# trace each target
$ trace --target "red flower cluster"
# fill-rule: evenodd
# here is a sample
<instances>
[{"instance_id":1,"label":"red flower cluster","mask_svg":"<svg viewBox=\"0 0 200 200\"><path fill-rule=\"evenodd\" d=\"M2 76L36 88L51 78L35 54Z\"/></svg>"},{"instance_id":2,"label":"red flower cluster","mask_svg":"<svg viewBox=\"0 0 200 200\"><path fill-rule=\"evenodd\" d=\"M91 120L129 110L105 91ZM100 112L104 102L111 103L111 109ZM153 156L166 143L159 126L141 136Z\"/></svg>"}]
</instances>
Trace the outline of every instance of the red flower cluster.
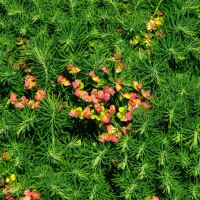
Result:
<instances>
[{"instance_id":1,"label":"red flower cluster","mask_svg":"<svg viewBox=\"0 0 200 200\"><path fill-rule=\"evenodd\" d=\"M63 76L59 75L57 81L63 84L68 81L72 86L75 96L79 98L79 102L82 102L82 106L71 109L69 113L68 113L71 117L82 120L85 119L94 121L103 131L104 133L99 136L99 140L102 142L109 141L116 143L118 142L123 134L127 135L130 130L130 123L133 119L133 111L141 106L146 108L150 108L146 101L150 99L150 90L144 91L142 84L137 82L138 81L133 81L132 84L128 84L134 91L122 93L124 83L127 86L120 78L116 79L114 89L112 84L114 83L108 84L108 80L102 80L94 71L90 71L89 74L93 81L97 83L97 87L89 83L85 86L82 80L78 79L73 81L66 80ZM118 63L116 73L120 72L124 69L124 65L120 59L118 54L114 54L111 60ZM110 75L110 70L104 66L100 68L105 74ZM121 128L114 127L115 122L121 124ZM119 107L119 103L115 105L116 100L124 106ZM71 70L73 65L69 65L72 67L67 71Z\"/></svg>"},{"instance_id":2,"label":"red flower cluster","mask_svg":"<svg viewBox=\"0 0 200 200\"><path fill-rule=\"evenodd\" d=\"M36 101L40 101L40 100L45 98L46 97L46 93L43 91L45 90L39 89L36 93L35 97L34 97Z\"/></svg>"},{"instance_id":3,"label":"red flower cluster","mask_svg":"<svg viewBox=\"0 0 200 200\"><path fill-rule=\"evenodd\" d=\"M77 88L82 89L84 88L84 85L82 81L78 79L76 80L73 82L72 81L72 85L74 89L79 89Z\"/></svg>"},{"instance_id":4,"label":"red flower cluster","mask_svg":"<svg viewBox=\"0 0 200 200\"><path fill-rule=\"evenodd\" d=\"M153 196L151 200L159 200L161 199L157 196Z\"/></svg>"},{"instance_id":5,"label":"red flower cluster","mask_svg":"<svg viewBox=\"0 0 200 200\"><path fill-rule=\"evenodd\" d=\"M95 73L94 71L90 71L89 74L89 75L92 79L93 81L99 83L101 80Z\"/></svg>"},{"instance_id":6,"label":"red flower cluster","mask_svg":"<svg viewBox=\"0 0 200 200\"><path fill-rule=\"evenodd\" d=\"M70 64L67 66L67 70L69 74L76 74L80 72L81 70L80 68L76 67L72 64ZM57 82L60 83L65 86L70 86L71 84L71 82L64 77L65 76L59 75L57 79ZM79 87L77 86L78 82L72 83L73 85L73 87ZM79 81L78 79L77 81Z\"/></svg>"},{"instance_id":7,"label":"red flower cluster","mask_svg":"<svg viewBox=\"0 0 200 200\"><path fill-rule=\"evenodd\" d=\"M44 99L46 96L46 94L44 90L43 89L39 89L36 91L36 95L34 97L35 100L28 99L26 96L21 96L18 100L17 95L17 94L13 92L13 93L10 94L10 97L8 103L14 104L13 105L17 108L22 109L26 106L30 107L31 109L35 109L40 107L40 100ZM36 87L37 86L36 77L35 77L31 75L27 75L25 78L25 83L24 85L26 90L29 90Z\"/></svg>"},{"instance_id":8,"label":"red flower cluster","mask_svg":"<svg viewBox=\"0 0 200 200\"><path fill-rule=\"evenodd\" d=\"M76 74L80 72L82 70L78 67L76 67L72 64L70 64L67 66L67 70L69 74Z\"/></svg>"},{"instance_id":9,"label":"red flower cluster","mask_svg":"<svg viewBox=\"0 0 200 200\"><path fill-rule=\"evenodd\" d=\"M19 99L17 99L17 94L15 93L11 93L9 101L11 104L15 105L16 108L22 109L26 106L31 107L29 108L34 109L40 107L40 100L44 99L46 95L46 93L41 89L39 89L36 93L35 97L34 97L36 101L27 99L26 96L22 96L19 101Z\"/></svg>"},{"instance_id":10,"label":"red flower cluster","mask_svg":"<svg viewBox=\"0 0 200 200\"><path fill-rule=\"evenodd\" d=\"M24 196L26 197L22 197L18 200L30 200L34 199L39 200L41 199L41 194L39 192L35 191L31 191L30 189L26 189L24 192Z\"/></svg>"},{"instance_id":11,"label":"red flower cluster","mask_svg":"<svg viewBox=\"0 0 200 200\"><path fill-rule=\"evenodd\" d=\"M67 86L71 85L70 81L68 80L64 77L60 75L59 75L57 79L57 82L63 84L61 85Z\"/></svg>"},{"instance_id":12,"label":"red flower cluster","mask_svg":"<svg viewBox=\"0 0 200 200\"><path fill-rule=\"evenodd\" d=\"M91 118L99 120L101 120L102 123L109 123L111 118L111 113L112 115L114 111L115 113L115 106L111 105L113 106L109 107L111 108L106 110L104 107L104 103L108 102L110 100L111 96L115 94L115 90L107 86L104 86L102 90L92 89L91 93L90 94L86 91L78 88L76 89L75 90L75 95L80 98L85 102L89 103L93 103L89 106L87 106L82 112L82 107L81 109L79 108L72 109L69 114L69 115L73 117L82 119L83 118L91 119ZM94 113L96 112L101 114L98 116L97 117ZM94 109L90 109L91 106Z\"/></svg>"},{"instance_id":13,"label":"red flower cluster","mask_svg":"<svg viewBox=\"0 0 200 200\"><path fill-rule=\"evenodd\" d=\"M37 86L36 78L35 77L31 75L27 75L25 81L25 85L24 85L27 90L31 89Z\"/></svg>"},{"instance_id":14,"label":"red flower cluster","mask_svg":"<svg viewBox=\"0 0 200 200\"><path fill-rule=\"evenodd\" d=\"M103 68L101 68L103 72L107 74L108 75L110 75L110 73L109 69L104 66L101 67Z\"/></svg>"},{"instance_id":15,"label":"red flower cluster","mask_svg":"<svg viewBox=\"0 0 200 200\"><path fill-rule=\"evenodd\" d=\"M102 134L99 136L99 140L102 142L108 141L106 142L112 141L110 142L118 143L119 141L120 136L121 138L122 133L116 129L113 125L107 125L106 127L107 133Z\"/></svg>"},{"instance_id":16,"label":"red flower cluster","mask_svg":"<svg viewBox=\"0 0 200 200\"><path fill-rule=\"evenodd\" d=\"M101 135L100 134L99 139L102 143L103 142L108 141L106 142L112 141L110 142L118 143L119 141L119 137L118 139L115 135L107 133L106 133Z\"/></svg>"}]
</instances>

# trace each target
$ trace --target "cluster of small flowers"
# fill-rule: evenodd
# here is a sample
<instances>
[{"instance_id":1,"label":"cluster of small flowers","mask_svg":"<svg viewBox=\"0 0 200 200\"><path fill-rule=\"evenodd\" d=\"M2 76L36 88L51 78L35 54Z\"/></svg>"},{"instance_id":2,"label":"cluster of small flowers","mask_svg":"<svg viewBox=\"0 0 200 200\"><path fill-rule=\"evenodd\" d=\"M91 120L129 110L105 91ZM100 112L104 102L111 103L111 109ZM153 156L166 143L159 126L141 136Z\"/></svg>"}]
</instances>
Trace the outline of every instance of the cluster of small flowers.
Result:
<instances>
[{"instance_id":1,"label":"cluster of small flowers","mask_svg":"<svg viewBox=\"0 0 200 200\"><path fill-rule=\"evenodd\" d=\"M160 198L159 197L154 195L154 196L149 195L149 196L144 199L147 200L160 200Z\"/></svg>"},{"instance_id":2,"label":"cluster of small flowers","mask_svg":"<svg viewBox=\"0 0 200 200\"><path fill-rule=\"evenodd\" d=\"M31 75L27 75L25 79L25 85L24 85L27 90L31 89L37 86L37 84L36 79L37 81L36 77L35 77Z\"/></svg>"},{"instance_id":3,"label":"cluster of small flowers","mask_svg":"<svg viewBox=\"0 0 200 200\"><path fill-rule=\"evenodd\" d=\"M82 80L78 79L71 81L67 79L61 75L58 75L57 82L65 86L72 86L75 96L84 102L88 106L80 107L76 107L70 110L69 115L74 118L81 119L88 119L92 120L101 127L105 130L107 130L107 132L100 135L98 139L102 142L108 141L118 142L121 137L122 133L127 134L128 130L130 130L130 123L132 120L132 112L140 106L147 108L149 107L146 100L150 99L150 90L145 91L142 87L142 84L135 81L130 85L135 91L128 93L129 92L124 93L120 92L123 86L123 81L120 79L116 79L114 88L107 84L93 71L89 71L89 76L94 82L98 84L98 89L94 88L90 89L91 92L87 91L84 84ZM110 59L116 63L117 63L115 72L119 73L125 69L125 65L120 59L118 54L113 54L115 55ZM109 102L114 95L121 101L126 102L127 105L117 108L117 106ZM121 131L117 128L115 128L112 124L116 117L122 122L128 123L127 126L122 126ZM68 72L73 72L73 74L77 74L81 70L77 67L73 67L75 66L71 64L67 68ZM103 66L101 69L105 74L110 75L110 71L107 67ZM92 83L88 88L91 88Z\"/></svg>"},{"instance_id":4,"label":"cluster of small flowers","mask_svg":"<svg viewBox=\"0 0 200 200\"><path fill-rule=\"evenodd\" d=\"M159 11L157 11L157 13L151 17L150 21L147 24L147 30L148 32L143 33L139 35L134 36L130 41L130 44L134 46L138 44L139 44L143 45L147 47L151 47L151 46L153 42L153 36L155 35L159 37L161 37L163 35L162 30L158 30L158 26L159 28L163 23L164 21L163 16L163 12Z\"/></svg>"},{"instance_id":5,"label":"cluster of small flowers","mask_svg":"<svg viewBox=\"0 0 200 200\"><path fill-rule=\"evenodd\" d=\"M138 108L139 108L140 105L146 108L149 108L148 104L144 100L143 98L148 99L150 99L150 90L145 91L142 89L142 85L136 81L133 81L133 85L136 91L141 91L143 100L141 100L139 95L137 93L133 92L128 93L128 92L120 94L119 99L123 101L126 99L128 100L128 105L127 105L120 107L117 109L115 105L112 105L114 109L113 108L114 111L112 116L114 119L115 115L114 115L116 112L116 116L121 122L125 122L128 123L127 126L122 126L120 131L112 125L111 124L106 126L107 132L99 136L100 141L102 142L107 141L118 142L121 137L122 133L126 135L129 133L127 132L131 130L131 123L130 123L133 119L132 114L133 116L133 111ZM108 123L110 123L111 119L110 118ZM103 116L106 117L106 115Z\"/></svg>"},{"instance_id":6,"label":"cluster of small flowers","mask_svg":"<svg viewBox=\"0 0 200 200\"><path fill-rule=\"evenodd\" d=\"M161 199L157 196L153 196L151 200L159 200Z\"/></svg>"},{"instance_id":7,"label":"cluster of small flowers","mask_svg":"<svg viewBox=\"0 0 200 200\"><path fill-rule=\"evenodd\" d=\"M159 12L151 17L151 19L147 24L147 30L153 32L153 30L156 34L156 35L160 36L161 33L158 31L157 30L158 27L162 25L164 21L163 18L163 12L159 11Z\"/></svg>"},{"instance_id":8,"label":"cluster of small flowers","mask_svg":"<svg viewBox=\"0 0 200 200\"><path fill-rule=\"evenodd\" d=\"M76 67L72 64L70 64L67 66L67 70L69 74L76 74L80 72L82 70L78 67ZM71 82L64 77L65 76L59 75L57 79L57 82L65 86L70 86L71 84Z\"/></svg>"},{"instance_id":9,"label":"cluster of small flowers","mask_svg":"<svg viewBox=\"0 0 200 200\"><path fill-rule=\"evenodd\" d=\"M13 181L14 183L16 179L16 175L15 174L11 174L10 177L4 178L1 180L0 184L0 188L5 187L3 190L3 194L4 194L6 200L15 200L14 196L10 195L9 193L10 189L15 187L15 185L13 185ZM22 197L18 200L24 200L39 199L41 198L41 194L39 192L35 191L31 191L28 189L26 189L24 193L25 197ZM2 158L7 161L9 161L11 158L11 153L9 151L2 153Z\"/></svg>"},{"instance_id":10,"label":"cluster of small flowers","mask_svg":"<svg viewBox=\"0 0 200 200\"><path fill-rule=\"evenodd\" d=\"M11 176L6 178L3 178L0 183L0 188L5 187L3 190L3 193L6 200L15 200L14 196L10 195L9 192L12 187L12 183L16 180L16 176L15 174L11 174Z\"/></svg>"},{"instance_id":11,"label":"cluster of small flowers","mask_svg":"<svg viewBox=\"0 0 200 200\"><path fill-rule=\"evenodd\" d=\"M16 179L16 175L15 174L11 174L11 176L6 178L3 178L0 182L0 188L6 187L3 189L3 193L6 200L15 200L16 198L10 194L9 193L11 189L15 187L16 186L12 184L14 183ZM30 189L26 189L24 192L24 196L26 197L22 197L18 200L30 200L34 199L39 200L41 198L41 194L39 192L35 191L31 191Z\"/></svg>"},{"instance_id":12,"label":"cluster of small flowers","mask_svg":"<svg viewBox=\"0 0 200 200\"><path fill-rule=\"evenodd\" d=\"M121 60L118 54L116 52L113 57L110 59L116 63L115 70L116 68L115 72L118 73L122 72L124 70L125 66L125 65Z\"/></svg>"},{"instance_id":13,"label":"cluster of small flowers","mask_svg":"<svg viewBox=\"0 0 200 200\"><path fill-rule=\"evenodd\" d=\"M9 151L6 152L5 151L2 155L2 158L8 161L11 159L11 156Z\"/></svg>"},{"instance_id":14,"label":"cluster of small flowers","mask_svg":"<svg viewBox=\"0 0 200 200\"><path fill-rule=\"evenodd\" d=\"M121 138L122 134L122 132L127 135L129 133L127 132L131 130L131 123L130 123L126 126L121 127L122 131L120 131L117 129L112 125L107 125L106 128L107 132L102 134L99 136L99 140L102 142L106 142L105 141L107 142L112 141L110 142L118 143L120 138Z\"/></svg>"},{"instance_id":15,"label":"cluster of small flowers","mask_svg":"<svg viewBox=\"0 0 200 200\"><path fill-rule=\"evenodd\" d=\"M34 199L39 200L41 199L41 195L40 192L36 191L31 191L30 189L26 189L24 192L24 197L20 197L20 199L18 200L30 200Z\"/></svg>"},{"instance_id":16,"label":"cluster of small flowers","mask_svg":"<svg viewBox=\"0 0 200 200\"><path fill-rule=\"evenodd\" d=\"M25 97L27 96L22 96L19 101L17 98L17 94L15 93L11 93L9 101L9 103L13 104L16 108L22 109L26 106L27 106L33 109L40 107L40 100L44 99L46 95L45 91L43 89L39 89L38 91L37 89L36 95L34 97L35 100L30 100ZM34 76L28 75L27 74L25 81L25 85L24 85L26 90L29 90L37 86L36 78Z\"/></svg>"}]
</instances>

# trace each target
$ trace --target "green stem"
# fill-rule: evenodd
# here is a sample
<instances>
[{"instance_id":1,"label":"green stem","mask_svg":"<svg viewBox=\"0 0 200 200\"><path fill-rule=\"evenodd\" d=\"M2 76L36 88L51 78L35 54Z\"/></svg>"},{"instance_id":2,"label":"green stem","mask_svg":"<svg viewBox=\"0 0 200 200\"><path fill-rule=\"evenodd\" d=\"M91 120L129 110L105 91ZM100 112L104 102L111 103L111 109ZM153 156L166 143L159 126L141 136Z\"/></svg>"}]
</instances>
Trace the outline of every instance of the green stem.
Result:
<instances>
[{"instance_id":1,"label":"green stem","mask_svg":"<svg viewBox=\"0 0 200 200\"><path fill-rule=\"evenodd\" d=\"M121 127L115 120L115 119L112 118L111 121L114 125L114 126L118 128L120 132L122 132L125 136L126 134Z\"/></svg>"},{"instance_id":2,"label":"green stem","mask_svg":"<svg viewBox=\"0 0 200 200\"><path fill-rule=\"evenodd\" d=\"M52 139L51 137L52 141L52 148L54 151L55 147L55 140L54 129L52 125L51 126L51 133Z\"/></svg>"},{"instance_id":3,"label":"green stem","mask_svg":"<svg viewBox=\"0 0 200 200\"><path fill-rule=\"evenodd\" d=\"M135 12L137 9L137 8L139 5L141 1L142 0L139 0L136 5L135 8Z\"/></svg>"},{"instance_id":4,"label":"green stem","mask_svg":"<svg viewBox=\"0 0 200 200\"><path fill-rule=\"evenodd\" d=\"M155 15L159 8L163 0L160 0L154 12L153 17Z\"/></svg>"}]
</instances>

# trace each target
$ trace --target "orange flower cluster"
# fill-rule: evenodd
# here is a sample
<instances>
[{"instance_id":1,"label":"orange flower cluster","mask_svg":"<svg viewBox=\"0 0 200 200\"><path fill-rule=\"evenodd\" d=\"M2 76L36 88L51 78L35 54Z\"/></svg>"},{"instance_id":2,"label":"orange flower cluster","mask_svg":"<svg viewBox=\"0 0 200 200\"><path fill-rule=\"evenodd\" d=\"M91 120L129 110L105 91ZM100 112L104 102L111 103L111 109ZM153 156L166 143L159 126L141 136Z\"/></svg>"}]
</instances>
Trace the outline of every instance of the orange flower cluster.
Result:
<instances>
[{"instance_id":1,"label":"orange flower cluster","mask_svg":"<svg viewBox=\"0 0 200 200\"><path fill-rule=\"evenodd\" d=\"M31 189L26 189L24 192L24 197L20 197L20 199L18 200L30 200L34 199L39 200L41 199L41 195L40 192L34 191L29 190Z\"/></svg>"},{"instance_id":2,"label":"orange flower cluster","mask_svg":"<svg viewBox=\"0 0 200 200\"><path fill-rule=\"evenodd\" d=\"M124 85L128 86L119 78L115 80L114 85L107 80L100 78L93 69L88 75L97 85L96 86L89 82L85 85L83 81L79 79L72 80L68 80L60 74L58 77L57 82L65 86L71 86L72 92L78 99L81 106L72 108L68 114L72 117L77 119L84 120L91 120L100 127L102 134L100 134L99 139L102 142L108 141L118 143L123 134L127 135L131 128L131 123L133 119L133 111L141 106L145 108L149 108L147 101L151 99L150 90L144 90L142 84L135 81L129 84L133 91L129 92L122 92ZM120 59L118 54L114 54L111 60L117 63L115 70L117 74L124 70L125 65ZM71 64L67 68L69 73L72 71L77 74L80 70L80 69ZM110 75L110 70L104 66L100 68L106 75ZM124 106L119 107L119 104L114 103L117 101L120 102ZM119 125L116 128L116 123Z\"/></svg>"},{"instance_id":3,"label":"orange flower cluster","mask_svg":"<svg viewBox=\"0 0 200 200\"><path fill-rule=\"evenodd\" d=\"M104 133L99 136L99 140L102 142L108 141L106 142L112 141L110 142L118 143L119 141L120 136L121 138L122 133L116 129L113 125L107 125L106 127L107 133Z\"/></svg>"},{"instance_id":4,"label":"orange flower cluster","mask_svg":"<svg viewBox=\"0 0 200 200\"><path fill-rule=\"evenodd\" d=\"M148 32L143 32L142 34L134 36L130 41L130 44L134 46L136 46L138 44L144 45L146 48L151 47L153 42L153 38L155 35L159 37L161 37L163 34L162 30L159 29L159 27L163 25L164 21L163 16L163 12L159 11L154 15L152 16L150 20L147 24L146 28Z\"/></svg>"},{"instance_id":5,"label":"orange flower cluster","mask_svg":"<svg viewBox=\"0 0 200 200\"><path fill-rule=\"evenodd\" d=\"M153 196L151 200L159 200L161 199L157 196Z\"/></svg>"},{"instance_id":6,"label":"orange flower cluster","mask_svg":"<svg viewBox=\"0 0 200 200\"><path fill-rule=\"evenodd\" d=\"M0 188L3 187L4 187L3 192L5 199L10 200L15 200L14 196L13 196L9 193L10 191L13 187L12 183L16 180L16 176L15 174L11 174L11 176L6 178L3 178L0 183Z\"/></svg>"},{"instance_id":7,"label":"orange flower cluster","mask_svg":"<svg viewBox=\"0 0 200 200\"><path fill-rule=\"evenodd\" d=\"M9 193L10 189L12 188L11 185L6 185L4 190L3 191L3 192L5 199L10 200L15 200L15 198L11 195Z\"/></svg>"},{"instance_id":8,"label":"orange flower cluster","mask_svg":"<svg viewBox=\"0 0 200 200\"><path fill-rule=\"evenodd\" d=\"M80 72L82 70L78 67L76 67L72 64L70 64L67 66L67 70L69 74L76 74Z\"/></svg>"},{"instance_id":9,"label":"orange flower cluster","mask_svg":"<svg viewBox=\"0 0 200 200\"><path fill-rule=\"evenodd\" d=\"M116 64L115 68L115 72L118 73L122 72L125 68L125 65L121 60L119 56L119 54L115 53L111 60L115 62Z\"/></svg>"},{"instance_id":10,"label":"orange flower cluster","mask_svg":"<svg viewBox=\"0 0 200 200\"><path fill-rule=\"evenodd\" d=\"M9 191L13 188L14 190L15 185L12 185L12 183L16 180L16 176L13 174L8 178L3 178L0 182L0 188L4 187L3 192L5 199L10 200L14 200L16 199L13 195L9 194L12 193ZM41 195L40 192L34 191L29 190L31 189L26 189L24 192L24 197L20 197L19 200L33 200L31 199L39 200L41 199Z\"/></svg>"},{"instance_id":11,"label":"orange flower cluster","mask_svg":"<svg viewBox=\"0 0 200 200\"><path fill-rule=\"evenodd\" d=\"M35 109L40 107L40 100L44 99L46 95L47 94L43 91L45 90L39 89L36 93L35 97L34 97L36 101L27 99L26 96L22 96L19 101L19 99L17 99L17 94L15 93L11 93L9 100L9 103L13 104L16 108L22 109L26 106L30 107L31 109Z\"/></svg>"},{"instance_id":12,"label":"orange flower cluster","mask_svg":"<svg viewBox=\"0 0 200 200\"><path fill-rule=\"evenodd\" d=\"M8 161L11 159L11 156L9 151L6 152L5 151L2 155L2 158Z\"/></svg>"},{"instance_id":13,"label":"orange flower cluster","mask_svg":"<svg viewBox=\"0 0 200 200\"><path fill-rule=\"evenodd\" d=\"M11 176L6 178L3 178L0 182L0 188L3 188L4 186L3 193L6 200L15 200L15 199L17 200L14 196L9 193L11 193L10 191L12 188L15 189L16 185L12 183L16 181L16 176L15 174L11 174ZM26 189L24 192L24 197L20 197L19 200L33 200L31 199L39 200L41 199L41 195L40 192L36 191L31 191L30 189Z\"/></svg>"},{"instance_id":14,"label":"orange flower cluster","mask_svg":"<svg viewBox=\"0 0 200 200\"><path fill-rule=\"evenodd\" d=\"M115 82L115 88L118 93L122 88L122 81L119 79L118 78Z\"/></svg>"},{"instance_id":15,"label":"orange flower cluster","mask_svg":"<svg viewBox=\"0 0 200 200\"><path fill-rule=\"evenodd\" d=\"M26 90L27 89L28 90L33 88L37 86L37 84L36 80L37 80L34 76L30 75L27 75L25 81L25 86L24 84Z\"/></svg>"},{"instance_id":16,"label":"orange flower cluster","mask_svg":"<svg viewBox=\"0 0 200 200\"><path fill-rule=\"evenodd\" d=\"M60 75L59 77L58 75L57 82L63 84L61 85L67 86L71 85L70 81L68 80L64 77Z\"/></svg>"},{"instance_id":17,"label":"orange flower cluster","mask_svg":"<svg viewBox=\"0 0 200 200\"><path fill-rule=\"evenodd\" d=\"M91 77L93 81L99 83L101 80L95 73L94 71L90 71L89 76ZM105 68L105 67L104 66L104 68ZM105 72L105 69L104 70Z\"/></svg>"},{"instance_id":18,"label":"orange flower cluster","mask_svg":"<svg viewBox=\"0 0 200 200\"><path fill-rule=\"evenodd\" d=\"M116 117L122 122L130 123L133 119L133 111L141 106L149 109L149 106L145 100L151 99L150 90L145 91L142 87L142 84L138 83L137 81L133 81L132 87L135 89L135 92L127 92L123 93L118 91L107 85L102 86L102 90L92 89L91 93L87 92L88 91L83 90L83 82L77 81L76 87L74 87L75 91L75 95L85 102L90 104L84 108L80 107L74 108L68 113L72 117L82 119L90 119L94 121L102 127L103 124L107 132L100 135L99 138L100 142L110 141L115 143L118 142L122 135L122 133L127 134L130 129L130 124L121 128L122 131L116 128L112 124L112 118ZM117 105L111 104L108 106L112 96L116 94L121 98L123 102L128 99L127 105L117 108ZM121 88L124 83L120 82ZM80 83L82 84L81 89L79 89ZM141 94L135 93L140 92Z\"/></svg>"},{"instance_id":19,"label":"orange flower cluster","mask_svg":"<svg viewBox=\"0 0 200 200\"><path fill-rule=\"evenodd\" d=\"M156 195L152 196L150 195L146 197L145 200L160 200L160 197L158 196L154 196Z\"/></svg>"},{"instance_id":20,"label":"orange flower cluster","mask_svg":"<svg viewBox=\"0 0 200 200\"><path fill-rule=\"evenodd\" d=\"M147 24L147 30L150 31L155 31L158 29L156 28L162 25L164 20L163 19L163 13L161 12L157 12L159 13L151 17L151 19Z\"/></svg>"},{"instance_id":21,"label":"orange flower cluster","mask_svg":"<svg viewBox=\"0 0 200 200\"><path fill-rule=\"evenodd\" d=\"M17 94L13 92L10 95L10 97L8 103L9 105L9 103L13 104L16 108L23 109L27 106L31 108L31 109L35 109L40 107L40 100L44 99L46 96L46 94L44 90L42 89L38 89L36 92L35 97L34 95L34 100L29 99L25 96L21 96L20 98L17 98ZM35 77L31 75L27 75L25 78L25 82L24 86L26 90L31 90L31 89L36 87L37 85L36 77Z\"/></svg>"},{"instance_id":22,"label":"orange flower cluster","mask_svg":"<svg viewBox=\"0 0 200 200\"><path fill-rule=\"evenodd\" d=\"M76 74L80 72L81 70L80 68L76 67L72 64L70 64L67 66L67 70L69 74ZM65 76L59 75L57 79L57 82L65 86L70 86L71 84L71 82L64 77ZM74 84L73 86L77 86L75 85L79 83L77 82L81 80L77 80Z\"/></svg>"},{"instance_id":23,"label":"orange flower cluster","mask_svg":"<svg viewBox=\"0 0 200 200\"><path fill-rule=\"evenodd\" d=\"M109 69L104 66L101 67L103 68L101 68L104 73L108 75L110 75L110 73Z\"/></svg>"}]
</instances>

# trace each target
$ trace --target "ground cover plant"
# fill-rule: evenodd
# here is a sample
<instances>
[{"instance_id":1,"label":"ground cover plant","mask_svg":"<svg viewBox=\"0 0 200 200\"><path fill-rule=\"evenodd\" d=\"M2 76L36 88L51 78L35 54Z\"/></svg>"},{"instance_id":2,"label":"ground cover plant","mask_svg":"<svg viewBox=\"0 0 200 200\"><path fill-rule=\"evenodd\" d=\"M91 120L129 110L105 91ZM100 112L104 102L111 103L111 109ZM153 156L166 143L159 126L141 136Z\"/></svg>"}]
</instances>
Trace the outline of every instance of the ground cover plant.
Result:
<instances>
[{"instance_id":1,"label":"ground cover plant","mask_svg":"<svg viewBox=\"0 0 200 200\"><path fill-rule=\"evenodd\" d=\"M0 199L15 200L47 199L92 200L200 200L200 51L200 0L60 0L0 0Z\"/></svg>"}]
</instances>

